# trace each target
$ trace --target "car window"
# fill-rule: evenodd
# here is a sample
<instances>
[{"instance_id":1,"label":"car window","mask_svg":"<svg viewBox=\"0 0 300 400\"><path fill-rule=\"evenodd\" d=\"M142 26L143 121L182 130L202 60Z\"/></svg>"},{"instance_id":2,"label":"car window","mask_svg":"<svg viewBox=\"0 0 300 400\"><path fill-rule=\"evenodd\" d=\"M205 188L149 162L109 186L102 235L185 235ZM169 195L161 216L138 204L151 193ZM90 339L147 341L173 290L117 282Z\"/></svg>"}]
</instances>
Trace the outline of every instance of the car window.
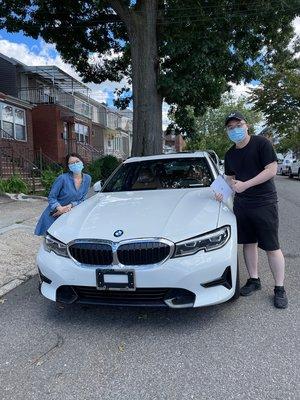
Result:
<instances>
[{"instance_id":1,"label":"car window","mask_svg":"<svg viewBox=\"0 0 300 400\"><path fill-rule=\"evenodd\" d=\"M104 186L102 192L136 191L141 190L174 189L180 188L207 187L211 184L214 178L208 162L205 157L189 158L182 158L151 160L127 163L123 164L120 168L107 182Z\"/></svg>"}]
</instances>

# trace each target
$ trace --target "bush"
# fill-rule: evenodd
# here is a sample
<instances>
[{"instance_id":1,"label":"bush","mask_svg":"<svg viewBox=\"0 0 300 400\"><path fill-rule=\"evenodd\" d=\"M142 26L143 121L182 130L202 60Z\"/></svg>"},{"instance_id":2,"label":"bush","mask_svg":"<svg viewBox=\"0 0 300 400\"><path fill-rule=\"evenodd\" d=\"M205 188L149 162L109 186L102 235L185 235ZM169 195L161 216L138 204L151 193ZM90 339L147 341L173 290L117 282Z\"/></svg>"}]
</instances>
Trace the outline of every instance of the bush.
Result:
<instances>
[{"instance_id":1,"label":"bush","mask_svg":"<svg viewBox=\"0 0 300 400\"><path fill-rule=\"evenodd\" d=\"M1 179L0 180L0 195L5 193L6 192L5 187L5 181Z\"/></svg>"},{"instance_id":2,"label":"bush","mask_svg":"<svg viewBox=\"0 0 300 400\"><path fill-rule=\"evenodd\" d=\"M49 168L44 170L43 170L41 174L41 182L45 190L44 191L44 195L47 197L55 180L63 171L62 169L59 171L55 171Z\"/></svg>"},{"instance_id":3,"label":"bush","mask_svg":"<svg viewBox=\"0 0 300 400\"><path fill-rule=\"evenodd\" d=\"M100 180L105 181L106 181L113 171L119 166L120 162L116 157L109 155L107 155L103 157L94 161L87 166L86 171L87 173L91 175L92 179L93 184L94 183Z\"/></svg>"},{"instance_id":4,"label":"bush","mask_svg":"<svg viewBox=\"0 0 300 400\"><path fill-rule=\"evenodd\" d=\"M92 183L94 183L102 179L101 176L101 171L102 159L98 159L88 164L84 172L88 173L91 177L92 179Z\"/></svg>"},{"instance_id":5,"label":"bush","mask_svg":"<svg viewBox=\"0 0 300 400\"><path fill-rule=\"evenodd\" d=\"M102 180L105 181L108 179L108 178L112 173L120 164L121 163L116 157L109 155L102 157L101 176Z\"/></svg>"},{"instance_id":6,"label":"bush","mask_svg":"<svg viewBox=\"0 0 300 400\"><path fill-rule=\"evenodd\" d=\"M29 190L28 191L28 186L24 180L20 177L16 175L12 175L9 179L0 181L0 192L5 193L3 192L14 193L22 193L27 194Z\"/></svg>"}]
</instances>

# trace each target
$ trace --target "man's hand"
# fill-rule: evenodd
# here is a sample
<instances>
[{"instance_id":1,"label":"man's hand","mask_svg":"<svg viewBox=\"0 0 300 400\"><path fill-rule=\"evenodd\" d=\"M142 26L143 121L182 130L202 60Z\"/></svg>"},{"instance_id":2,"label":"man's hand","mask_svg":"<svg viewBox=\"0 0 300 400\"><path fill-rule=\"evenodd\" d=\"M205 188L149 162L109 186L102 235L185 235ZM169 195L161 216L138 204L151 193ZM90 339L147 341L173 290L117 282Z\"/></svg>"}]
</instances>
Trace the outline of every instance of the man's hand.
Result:
<instances>
[{"instance_id":1,"label":"man's hand","mask_svg":"<svg viewBox=\"0 0 300 400\"><path fill-rule=\"evenodd\" d=\"M223 200L223 195L220 193L214 193L215 200L219 201L220 202L224 201Z\"/></svg>"},{"instance_id":2,"label":"man's hand","mask_svg":"<svg viewBox=\"0 0 300 400\"><path fill-rule=\"evenodd\" d=\"M70 211L72 207L71 203L70 205L62 206L57 207L57 211L52 215L55 217L57 217L65 213Z\"/></svg>"},{"instance_id":3,"label":"man's hand","mask_svg":"<svg viewBox=\"0 0 300 400\"><path fill-rule=\"evenodd\" d=\"M244 182L237 180L232 180L232 189L237 193L241 193L248 189L249 187L247 183L248 182Z\"/></svg>"}]
</instances>

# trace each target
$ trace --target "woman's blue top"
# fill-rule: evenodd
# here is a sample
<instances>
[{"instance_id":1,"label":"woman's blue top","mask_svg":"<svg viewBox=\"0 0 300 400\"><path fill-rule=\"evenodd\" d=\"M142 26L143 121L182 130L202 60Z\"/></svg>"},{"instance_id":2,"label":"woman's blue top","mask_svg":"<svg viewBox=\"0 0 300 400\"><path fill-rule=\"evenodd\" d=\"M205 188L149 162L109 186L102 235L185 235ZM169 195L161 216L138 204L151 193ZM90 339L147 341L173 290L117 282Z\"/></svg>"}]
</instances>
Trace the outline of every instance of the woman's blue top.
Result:
<instances>
[{"instance_id":1,"label":"woman's blue top","mask_svg":"<svg viewBox=\"0 0 300 400\"><path fill-rule=\"evenodd\" d=\"M36 226L35 231L35 235L45 235L47 231L52 224L58 217L53 217L50 213L55 210L59 206L65 206L71 203L73 207L79 204L85 200L88 191L91 183L91 176L87 174L82 174L82 182L79 188L76 189L72 171L67 173L64 173L58 176L54 182L48 197L48 202L49 204L42 214Z\"/></svg>"}]
</instances>

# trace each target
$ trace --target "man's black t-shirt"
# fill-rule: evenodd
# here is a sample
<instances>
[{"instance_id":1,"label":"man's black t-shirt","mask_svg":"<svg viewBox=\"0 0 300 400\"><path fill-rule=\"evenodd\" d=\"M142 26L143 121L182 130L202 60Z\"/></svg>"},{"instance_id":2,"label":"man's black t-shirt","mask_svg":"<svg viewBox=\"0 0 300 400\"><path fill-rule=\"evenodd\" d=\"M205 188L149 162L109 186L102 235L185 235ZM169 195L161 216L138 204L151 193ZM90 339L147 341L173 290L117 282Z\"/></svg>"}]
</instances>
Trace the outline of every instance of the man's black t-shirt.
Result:
<instances>
[{"instance_id":1,"label":"man's black t-shirt","mask_svg":"<svg viewBox=\"0 0 300 400\"><path fill-rule=\"evenodd\" d=\"M263 171L267 165L277 160L276 154L272 145L269 140L261 136L250 136L250 140L246 146L240 149L236 148L234 144L227 152L225 156L225 174L230 176L235 175L235 179L243 182L253 178ZM234 204L238 206L257 207L270 204L273 204L277 202L277 194L273 178L263 183L255 186L254 186L241 193L235 193Z\"/></svg>"}]
</instances>

